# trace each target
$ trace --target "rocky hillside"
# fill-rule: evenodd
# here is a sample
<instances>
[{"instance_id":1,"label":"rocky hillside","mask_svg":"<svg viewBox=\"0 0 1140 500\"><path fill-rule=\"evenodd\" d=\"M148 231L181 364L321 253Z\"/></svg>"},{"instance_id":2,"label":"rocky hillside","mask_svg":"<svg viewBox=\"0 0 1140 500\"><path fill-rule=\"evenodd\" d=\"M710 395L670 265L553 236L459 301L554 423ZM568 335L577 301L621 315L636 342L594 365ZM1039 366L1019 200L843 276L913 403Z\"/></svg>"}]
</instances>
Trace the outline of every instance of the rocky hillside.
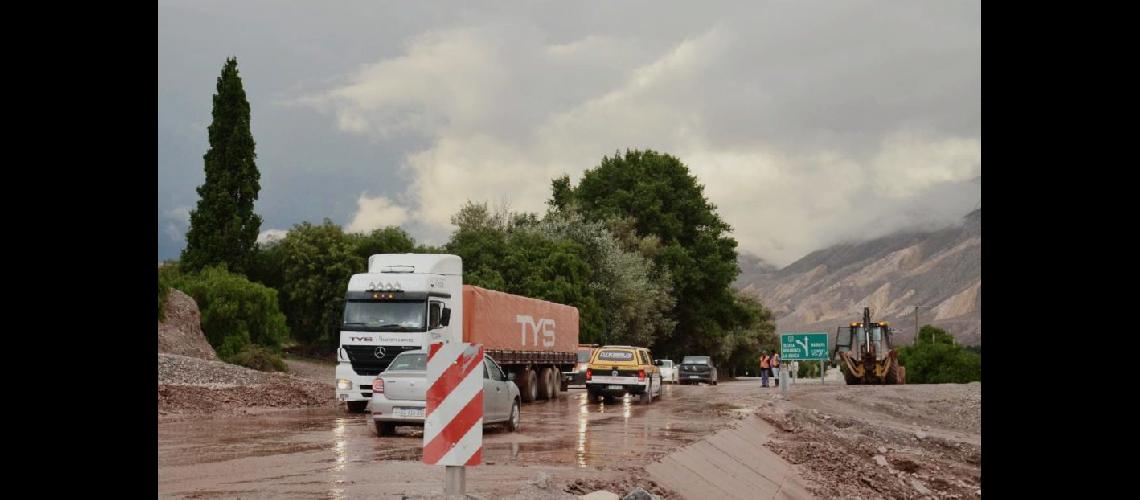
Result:
<instances>
[{"instance_id":1,"label":"rocky hillside","mask_svg":"<svg viewBox=\"0 0 1140 500\"><path fill-rule=\"evenodd\" d=\"M742 272L736 283L737 287L756 296L776 314L778 331L826 331L833 334L836 327L860 319L863 306L871 307L874 319L888 321L901 330L900 339L910 343L914 333L914 305L927 306L919 311L919 324L930 323L948 330L962 343L979 344L981 340L981 209L966 216L960 225L932 232L914 232L900 233L865 242L842 244L816 251L779 270L754 256L742 256L740 264Z\"/></svg>"}]
</instances>

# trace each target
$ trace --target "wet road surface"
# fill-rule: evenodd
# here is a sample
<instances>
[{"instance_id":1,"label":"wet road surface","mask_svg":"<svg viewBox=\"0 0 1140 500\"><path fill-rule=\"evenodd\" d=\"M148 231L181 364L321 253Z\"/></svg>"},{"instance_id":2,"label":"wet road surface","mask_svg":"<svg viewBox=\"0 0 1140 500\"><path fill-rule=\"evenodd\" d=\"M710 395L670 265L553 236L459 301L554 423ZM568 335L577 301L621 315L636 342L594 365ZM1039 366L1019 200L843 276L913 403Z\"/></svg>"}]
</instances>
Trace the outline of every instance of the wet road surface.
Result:
<instances>
[{"instance_id":1,"label":"wet road surface","mask_svg":"<svg viewBox=\"0 0 1140 500\"><path fill-rule=\"evenodd\" d=\"M159 424L159 495L169 497L266 497L345 498L439 493L441 468L421 464L421 428L399 427L397 436L379 438L366 414L348 414L338 409L289 410L211 417L162 417ZM469 492L480 491L472 486L485 485L482 495L510 492L533 477L537 470L558 469L561 477L591 477L603 472L645 465L706 434L731 424L736 406L722 401L740 400L737 394L753 396L755 383L723 383L718 386L666 386L662 397L648 406L628 397L614 404L587 403L583 389L572 389L558 400L523 405L522 427L514 434L499 426L487 426L484 431L484 466L468 469Z\"/></svg>"}]
</instances>

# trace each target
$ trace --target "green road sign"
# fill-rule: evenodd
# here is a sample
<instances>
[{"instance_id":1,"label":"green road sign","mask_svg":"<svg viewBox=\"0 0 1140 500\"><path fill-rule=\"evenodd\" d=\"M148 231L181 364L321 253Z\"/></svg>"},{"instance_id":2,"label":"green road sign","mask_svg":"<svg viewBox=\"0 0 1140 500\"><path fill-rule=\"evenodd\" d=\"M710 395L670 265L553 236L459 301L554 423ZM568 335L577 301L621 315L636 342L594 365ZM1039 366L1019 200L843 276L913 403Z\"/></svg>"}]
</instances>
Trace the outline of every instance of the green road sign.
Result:
<instances>
[{"instance_id":1,"label":"green road sign","mask_svg":"<svg viewBox=\"0 0 1140 500\"><path fill-rule=\"evenodd\" d=\"M812 332L810 333L787 333L781 334L781 359L785 361L802 360L829 360L828 334L823 332Z\"/></svg>"}]
</instances>

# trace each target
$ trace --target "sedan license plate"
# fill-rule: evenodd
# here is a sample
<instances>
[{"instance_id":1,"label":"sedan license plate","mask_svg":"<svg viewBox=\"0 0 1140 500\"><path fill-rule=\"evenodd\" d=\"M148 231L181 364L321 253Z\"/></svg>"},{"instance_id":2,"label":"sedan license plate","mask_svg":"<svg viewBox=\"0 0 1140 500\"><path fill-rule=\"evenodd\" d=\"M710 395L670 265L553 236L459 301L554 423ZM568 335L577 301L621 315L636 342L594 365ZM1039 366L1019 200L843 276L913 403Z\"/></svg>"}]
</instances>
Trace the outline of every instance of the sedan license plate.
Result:
<instances>
[{"instance_id":1,"label":"sedan license plate","mask_svg":"<svg viewBox=\"0 0 1140 500\"><path fill-rule=\"evenodd\" d=\"M619 389L617 390L623 389L623 386L619 385L610 385L609 384L608 389Z\"/></svg>"},{"instance_id":2,"label":"sedan license plate","mask_svg":"<svg viewBox=\"0 0 1140 500\"><path fill-rule=\"evenodd\" d=\"M424 410L421 408L395 408L395 416L400 417L407 417L405 418L415 417L422 418L424 415Z\"/></svg>"},{"instance_id":3,"label":"sedan license plate","mask_svg":"<svg viewBox=\"0 0 1140 500\"><path fill-rule=\"evenodd\" d=\"M696 379L701 377L695 375L691 375L690 378L692 379Z\"/></svg>"}]
</instances>

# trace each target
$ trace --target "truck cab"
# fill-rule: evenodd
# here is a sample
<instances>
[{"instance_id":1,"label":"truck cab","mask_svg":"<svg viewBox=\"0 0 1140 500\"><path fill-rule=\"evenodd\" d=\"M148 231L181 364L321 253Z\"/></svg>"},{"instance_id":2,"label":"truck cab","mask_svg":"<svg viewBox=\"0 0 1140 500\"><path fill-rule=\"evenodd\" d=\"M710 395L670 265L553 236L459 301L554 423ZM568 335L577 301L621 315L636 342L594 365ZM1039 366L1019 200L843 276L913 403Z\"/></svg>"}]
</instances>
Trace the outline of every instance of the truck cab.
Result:
<instances>
[{"instance_id":1,"label":"truck cab","mask_svg":"<svg viewBox=\"0 0 1140 500\"><path fill-rule=\"evenodd\" d=\"M461 326L452 322L452 318L462 318L462 261L458 256L434 254L377 254L369 258L367 273L352 275L346 290L344 311L337 354L336 379L336 396L353 412L363 412L372 398L372 380L385 369L402 352L425 348L432 343L447 340L461 340Z\"/></svg>"}]
</instances>

